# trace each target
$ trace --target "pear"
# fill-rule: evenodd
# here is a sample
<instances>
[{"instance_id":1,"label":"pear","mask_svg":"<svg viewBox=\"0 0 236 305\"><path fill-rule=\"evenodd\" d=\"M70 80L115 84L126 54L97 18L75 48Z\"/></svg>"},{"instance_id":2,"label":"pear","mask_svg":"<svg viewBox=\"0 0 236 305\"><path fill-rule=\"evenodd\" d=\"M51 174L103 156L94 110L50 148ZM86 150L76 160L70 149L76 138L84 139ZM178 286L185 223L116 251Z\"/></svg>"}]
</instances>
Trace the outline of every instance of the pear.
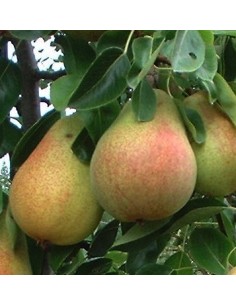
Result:
<instances>
[{"instance_id":1,"label":"pear","mask_svg":"<svg viewBox=\"0 0 236 305\"><path fill-rule=\"evenodd\" d=\"M90 168L91 184L94 192L99 202L103 208L115 218L124 222L130 222L163 219L173 214L185 205L190 198L195 186L197 170L196 161L176 106L168 94L161 90L155 90L158 103L156 114L153 120L146 122L141 122L137 121L132 109L131 102L126 103L118 117L109 128L102 136L98 142L92 157Z\"/></svg>"},{"instance_id":2,"label":"pear","mask_svg":"<svg viewBox=\"0 0 236 305\"><path fill-rule=\"evenodd\" d=\"M206 141L202 144L198 144L192 141L192 147L196 157L198 169L196 187L196 191L203 194L215 197L223 197L230 194L236 190L236 128L225 114L220 109L216 104L210 104L207 93L202 91L200 91L184 99L185 103L188 107L198 111L202 118L206 132Z\"/></svg>"},{"instance_id":3,"label":"pear","mask_svg":"<svg viewBox=\"0 0 236 305\"><path fill-rule=\"evenodd\" d=\"M49 130L28 158L19 169L13 179L9 195L10 205L14 219L22 230L28 235L41 243L47 242L57 245L69 245L74 244L82 240L92 233L96 228L101 219L103 211L97 202L90 187L89 174L89 165L82 163L73 152L71 148L72 144L83 127L83 125L77 113L73 115L59 119Z\"/></svg>"},{"instance_id":4,"label":"pear","mask_svg":"<svg viewBox=\"0 0 236 305\"><path fill-rule=\"evenodd\" d=\"M236 275L236 267L232 267L228 272L227 275Z\"/></svg>"},{"instance_id":5,"label":"pear","mask_svg":"<svg viewBox=\"0 0 236 305\"><path fill-rule=\"evenodd\" d=\"M31 266L29 260L26 241L25 236L19 229L17 232L17 237L15 241L14 246L12 240L7 223L8 222L7 218L12 216L7 214L8 212L4 210L0 216L0 275L28 275L32 274Z\"/></svg>"}]
</instances>

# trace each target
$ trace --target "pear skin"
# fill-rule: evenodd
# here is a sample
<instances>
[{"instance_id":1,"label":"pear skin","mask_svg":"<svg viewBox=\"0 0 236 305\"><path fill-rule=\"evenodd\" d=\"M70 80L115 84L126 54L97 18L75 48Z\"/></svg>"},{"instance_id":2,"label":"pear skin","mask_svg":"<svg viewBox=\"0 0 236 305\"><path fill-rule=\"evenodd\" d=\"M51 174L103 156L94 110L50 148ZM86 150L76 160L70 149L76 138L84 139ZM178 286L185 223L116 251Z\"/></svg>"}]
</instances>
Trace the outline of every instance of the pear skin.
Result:
<instances>
[{"instance_id":1,"label":"pear skin","mask_svg":"<svg viewBox=\"0 0 236 305\"><path fill-rule=\"evenodd\" d=\"M0 275L31 275L32 273L31 266L29 260L26 241L24 234L20 231L17 232L17 238L13 247L13 245L9 231L7 227L6 220L7 215L6 211L3 211L0 216Z\"/></svg>"},{"instance_id":2,"label":"pear skin","mask_svg":"<svg viewBox=\"0 0 236 305\"><path fill-rule=\"evenodd\" d=\"M93 232L96 228L101 219L103 211L97 202L90 187L89 174L89 165L82 163L73 152L71 148L72 144L83 127L83 125L78 115L74 115L60 119L50 129L28 158L19 169L14 177L10 190L10 206L15 220L21 229L28 235L41 243L48 242L57 245L70 245L81 241Z\"/></svg>"},{"instance_id":3,"label":"pear skin","mask_svg":"<svg viewBox=\"0 0 236 305\"><path fill-rule=\"evenodd\" d=\"M198 111L202 118L206 131L206 141L202 144L197 144L193 140L191 144L196 157L198 170L196 187L196 191L203 194L215 197L219 197L228 195L235 191L236 191L236 129L229 119L215 104L211 105L208 99L207 92L200 91L184 99L185 103L188 107Z\"/></svg>"},{"instance_id":4,"label":"pear skin","mask_svg":"<svg viewBox=\"0 0 236 305\"><path fill-rule=\"evenodd\" d=\"M183 207L191 197L195 186L197 170L196 165L196 161L176 106L170 96L161 90L155 90L158 102L156 115L152 121L144 122L138 122L132 110L132 105L128 102L124 107L118 117L100 139L93 154L90 167L91 184L98 201L104 209L114 217L123 222L128 222L163 219L173 214Z\"/></svg>"}]
</instances>

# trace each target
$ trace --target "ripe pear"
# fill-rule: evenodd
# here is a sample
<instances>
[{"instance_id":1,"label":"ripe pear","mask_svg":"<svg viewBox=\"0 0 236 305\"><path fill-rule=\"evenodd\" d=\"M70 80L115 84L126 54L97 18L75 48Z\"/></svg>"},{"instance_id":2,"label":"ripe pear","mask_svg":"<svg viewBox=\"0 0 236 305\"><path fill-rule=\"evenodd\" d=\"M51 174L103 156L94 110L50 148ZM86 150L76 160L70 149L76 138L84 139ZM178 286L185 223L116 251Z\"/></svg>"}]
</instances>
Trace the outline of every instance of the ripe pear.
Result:
<instances>
[{"instance_id":1,"label":"ripe pear","mask_svg":"<svg viewBox=\"0 0 236 305\"><path fill-rule=\"evenodd\" d=\"M10 217L4 209L0 216L0 275L28 275L32 274L31 266L29 260L26 241L25 236L21 231L17 231L17 237L14 245L13 245L7 224L7 217Z\"/></svg>"},{"instance_id":2,"label":"ripe pear","mask_svg":"<svg viewBox=\"0 0 236 305\"><path fill-rule=\"evenodd\" d=\"M89 165L82 163L73 152L71 148L72 144L83 127L80 117L76 114L59 119L49 130L28 158L19 169L14 177L10 190L10 206L15 220L21 229L31 237L42 243L47 242L58 245L67 245L74 244L84 239L94 231L101 219L103 211L97 202L90 187L89 174Z\"/></svg>"},{"instance_id":3,"label":"ripe pear","mask_svg":"<svg viewBox=\"0 0 236 305\"><path fill-rule=\"evenodd\" d=\"M197 162L198 171L197 175L196 190L200 193L211 196L219 197L228 195L236 190L236 128L225 114L218 108L216 104L211 105L206 92L200 91L184 99L185 103L188 107L196 110L201 115L206 131L206 141L202 144L198 144L192 141L192 146Z\"/></svg>"},{"instance_id":4,"label":"ripe pear","mask_svg":"<svg viewBox=\"0 0 236 305\"><path fill-rule=\"evenodd\" d=\"M186 133L175 104L168 94L161 90L155 90L158 103L156 114L153 120L146 122L141 122L137 121L130 102L126 103L118 117L110 127L102 136L98 142L92 157L90 168L91 176L91 185L101 206L116 219L125 222L130 222L163 219L173 214L185 205L191 196L195 186L197 169L195 158L187 137Z\"/></svg>"}]
</instances>

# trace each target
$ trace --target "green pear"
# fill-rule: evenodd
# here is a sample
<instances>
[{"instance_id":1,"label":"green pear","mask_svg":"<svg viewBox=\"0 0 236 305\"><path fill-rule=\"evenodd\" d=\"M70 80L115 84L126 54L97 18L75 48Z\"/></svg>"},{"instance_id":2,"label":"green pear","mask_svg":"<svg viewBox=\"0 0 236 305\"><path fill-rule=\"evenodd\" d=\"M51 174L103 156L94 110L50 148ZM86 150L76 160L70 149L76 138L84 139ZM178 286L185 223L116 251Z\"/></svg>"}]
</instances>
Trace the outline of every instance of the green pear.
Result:
<instances>
[{"instance_id":1,"label":"green pear","mask_svg":"<svg viewBox=\"0 0 236 305\"><path fill-rule=\"evenodd\" d=\"M173 214L185 205L192 195L195 186L197 170L196 165L196 161L176 106L170 96L161 90L155 90L158 103L156 114L153 120L146 122L141 122L137 121L130 102L125 105L118 117L100 139L93 154L90 167L91 177L91 184L98 201L104 209L114 217L123 222L128 222L163 219Z\"/></svg>"},{"instance_id":2,"label":"green pear","mask_svg":"<svg viewBox=\"0 0 236 305\"><path fill-rule=\"evenodd\" d=\"M210 104L207 93L202 91L200 91L184 99L185 103L188 107L198 111L202 118L206 131L206 141L202 144L198 144L192 141L192 146L197 162L198 171L197 176L196 191L203 194L216 197L219 197L228 195L236 190L236 129L227 116L218 108L216 104Z\"/></svg>"},{"instance_id":3,"label":"green pear","mask_svg":"<svg viewBox=\"0 0 236 305\"><path fill-rule=\"evenodd\" d=\"M26 241L25 236L21 231L17 230L17 237L15 241L14 246L12 240L7 223L8 222L7 218L12 216L7 214L8 212L4 210L0 215L0 275L28 275L32 274L32 272L29 260Z\"/></svg>"},{"instance_id":4,"label":"green pear","mask_svg":"<svg viewBox=\"0 0 236 305\"><path fill-rule=\"evenodd\" d=\"M74 115L60 119L52 126L38 145L28 158L19 169L13 179L9 196L11 209L15 220L21 229L31 237L42 243L47 242L58 245L67 245L74 244L84 239L94 231L101 219L103 211L97 202L90 187L89 170L89 165L82 163L73 152L71 148L72 144L83 127L83 125L78 115Z\"/></svg>"}]
</instances>

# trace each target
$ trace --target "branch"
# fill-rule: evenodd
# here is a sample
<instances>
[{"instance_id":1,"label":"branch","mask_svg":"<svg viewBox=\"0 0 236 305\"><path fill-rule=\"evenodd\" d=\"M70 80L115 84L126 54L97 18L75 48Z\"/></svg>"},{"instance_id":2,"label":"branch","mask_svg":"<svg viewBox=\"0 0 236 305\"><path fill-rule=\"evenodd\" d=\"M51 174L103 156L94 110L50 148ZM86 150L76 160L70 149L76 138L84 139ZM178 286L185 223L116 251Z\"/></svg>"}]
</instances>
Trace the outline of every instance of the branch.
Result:
<instances>
[{"instance_id":1,"label":"branch","mask_svg":"<svg viewBox=\"0 0 236 305\"><path fill-rule=\"evenodd\" d=\"M22 100L21 109L23 124L23 129L25 130L32 126L40 117L40 109L39 86L39 81L35 77L35 70L37 70L37 63L33 52L33 48L30 41L22 40L20 41L15 39L11 41L14 45L17 58L19 66L21 70L22 78Z\"/></svg>"},{"instance_id":2,"label":"branch","mask_svg":"<svg viewBox=\"0 0 236 305\"><path fill-rule=\"evenodd\" d=\"M65 70L51 71L53 72L49 71L44 71L36 70L35 73L35 78L38 80L42 79L51 80L53 81L61 77L62 76L66 75L66 71Z\"/></svg>"}]
</instances>

